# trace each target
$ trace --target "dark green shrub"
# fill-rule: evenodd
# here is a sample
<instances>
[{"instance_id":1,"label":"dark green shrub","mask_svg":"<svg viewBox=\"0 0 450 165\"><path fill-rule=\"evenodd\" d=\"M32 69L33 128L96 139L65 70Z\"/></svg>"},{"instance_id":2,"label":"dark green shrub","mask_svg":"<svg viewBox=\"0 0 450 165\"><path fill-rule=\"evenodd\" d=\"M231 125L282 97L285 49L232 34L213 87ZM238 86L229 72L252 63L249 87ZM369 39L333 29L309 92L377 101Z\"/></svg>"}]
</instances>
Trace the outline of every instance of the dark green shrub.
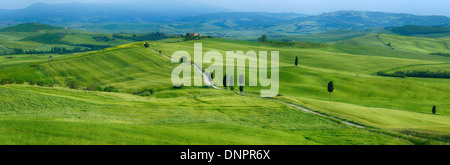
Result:
<instances>
[{"instance_id":1,"label":"dark green shrub","mask_svg":"<svg viewBox=\"0 0 450 165\"><path fill-rule=\"evenodd\" d=\"M378 74L376 75L384 76L397 77L406 78L406 76L404 72L400 71L398 71L394 73L385 73L384 71L380 71L376 73Z\"/></svg>"},{"instance_id":2,"label":"dark green shrub","mask_svg":"<svg viewBox=\"0 0 450 165\"><path fill-rule=\"evenodd\" d=\"M133 93L134 95L145 96L149 96L153 94L154 92L154 90L152 89L145 88L143 89L134 91Z\"/></svg>"},{"instance_id":3,"label":"dark green shrub","mask_svg":"<svg viewBox=\"0 0 450 165\"><path fill-rule=\"evenodd\" d=\"M95 83L90 85L84 90L95 91L103 91L103 88L97 83Z\"/></svg>"},{"instance_id":4,"label":"dark green shrub","mask_svg":"<svg viewBox=\"0 0 450 165\"><path fill-rule=\"evenodd\" d=\"M48 84L46 82L42 81L38 81L37 84L39 86L46 86Z\"/></svg>"},{"instance_id":5,"label":"dark green shrub","mask_svg":"<svg viewBox=\"0 0 450 165\"><path fill-rule=\"evenodd\" d=\"M113 86L108 86L104 88L103 91L106 92L119 92L117 88Z\"/></svg>"},{"instance_id":6,"label":"dark green shrub","mask_svg":"<svg viewBox=\"0 0 450 165\"><path fill-rule=\"evenodd\" d=\"M66 83L67 87L71 88L72 89L78 89L79 87L79 86L78 82L72 79L66 79Z\"/></svg>"},{"instance_id":7,"label":"dark green shrub","mask_svg":"<svg viewBox=\"0 0 450 165\"><path fill-rule=\"evenodd\" d=\"M11 84L15 83L15 79L9 78L4 78L6 79L2 79L0 82L1 85Z\"/></svg>"},{"instance_id":8,"label":"dark green shrub","mask_svg":"<svg viewBox=\"0 0 450 165\"><path fill-rule=\"evenodd\" d=\"M24 80L20 78L16 78L15 80L16 84L24 84L25 81Z\"/></svg>"},{"instance_id":9,"label":"dark green shrub","mask_svg":"<svg viewBox=\"0 0 450 165\"><path fill-rule=\"evenodd\" d=\"M4 79L3 78L0 82L1 85L6 85L7 83L8 82Z\"/></svg>"},{"instance_id":10,"label":"dark green shrub","mask_svg":"<svg viewBox=\"0 0 450 165\"><path fill-rule=\"evenodd\" d=\"M29 81L29 85L35 85L36 84L36 80L32 79L27 81L28 83Z\"/></svg>"}]
</instances>

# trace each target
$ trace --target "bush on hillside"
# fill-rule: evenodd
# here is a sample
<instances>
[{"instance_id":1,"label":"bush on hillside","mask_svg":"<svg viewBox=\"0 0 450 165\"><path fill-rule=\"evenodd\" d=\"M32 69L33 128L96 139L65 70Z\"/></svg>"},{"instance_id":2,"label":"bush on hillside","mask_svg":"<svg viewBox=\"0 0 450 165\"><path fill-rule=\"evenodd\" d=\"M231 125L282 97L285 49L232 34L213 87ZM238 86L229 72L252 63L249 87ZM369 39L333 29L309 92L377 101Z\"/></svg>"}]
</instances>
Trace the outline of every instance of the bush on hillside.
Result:
<instances>
[{"instance_id":1,"label":"bush on hillside","mask_svg":"<svg viewBox=\"0 0 450 165\"><path fill-rule=\"evenodd\" d=\"M36 80L32 79L26 81L30 84L28 85L35 85L36 84Z\"/></svg>"},{"instance_id":2,"label":"bush on hillside","mask_svg":"<svg viewBox=\"0 0 450 165\"><path fill-rule=\"evenodd\" d=\"M47 83L43 81L38 81L37 84L39 86L47 86Z\"/></svg>"},{"instance_id":3,"label":"bush on hillside","mask_svg":"<svg viewBox=\"0 0 450 165\"><path fill-rule=\"evenodd\" d=\"M16 84L24 84L25 81L24 80L20 78L16 78L15 80Z\"/></svg>"},{"instance_id":4,"label":"bush on hillside","mask_svg":"<svg viewBox=\"0 0 450 165\"><path fill-rule=\"evenodd\" d=\"M387 73L383 71L379 71L378 73L377 71L377 75L383 76L394 77L406 78L405 74L401 72L398 72L398 71L394 73Z\"/></svg>"},{"instance_id":5,"label":"bush on hillside","mask_svg":"<svg viewBox=\"0 0 450 165\"><path fill-rule=\"evenodd\" d=\"M87 89L84 90L95 91L103 91L103 89L98 83L94 83L92 84L85 88Z\"/></svg>"},{"instance_id":6,"label":"bush on hillside","mask_svg":"<svg viewBox=\"0 0 450 165\"><path fill-rule=\"evenodd\" d=\"M66 86L70 88L71 89L78 89L79 87L79 86L78 82L72 79L67 79L66 82Z\"/></svg>"},{"instance_id":7,"label":"bush on hillside","mask_svg":"<svg viewBox=\"0 0 450 165\"><path fill-rule=\"evenodd\" d=\"M145 88L143 89L137 90L133 92L133 95L145 96L149 96L153 94L154 92L154 90L153 89Z\"/></svg>"},{"instance_id":8,"label":"bush on hillside","mask_svg":"<svg viewBox=\"0 0 450 165\"><path fill-rule=\"evenodd\" d=\"M112 86L108 86L104 88L103 91L106 92L119 92L119 91L116 87Z\"/></svg>"},{"instance_id":9,"label":"bush on hillside","mask_svg":"<svg viewBox=\"0 0 450 165\"><path fill-rule=\"evenodd\" d=\"M5 78L1 80L0 83L2 85L10 84L14 84L15 83L15 79L9 78Z\"/></svg>"}]
</instances>

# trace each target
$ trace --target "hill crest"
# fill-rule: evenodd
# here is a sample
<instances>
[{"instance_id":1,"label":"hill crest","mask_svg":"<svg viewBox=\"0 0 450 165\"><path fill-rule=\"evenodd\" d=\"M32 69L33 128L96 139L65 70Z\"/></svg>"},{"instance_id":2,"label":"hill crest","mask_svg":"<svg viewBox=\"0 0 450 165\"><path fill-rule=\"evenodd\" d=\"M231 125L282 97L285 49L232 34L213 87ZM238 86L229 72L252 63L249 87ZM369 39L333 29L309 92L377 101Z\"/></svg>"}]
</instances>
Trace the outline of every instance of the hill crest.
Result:
<instances>
[{"instance_id":1,"label":"hill crest","mask_svg":"<svg viewBox=\"0 0 450 165\"><path fill-rule=\"evenodd\" d=\"M64 28L48 25L46 25L38 23L22 23L24 24L20 24L13 26L11 26L0 29L0 32L38 32L42 30L57 30L62 29Z\"/></svg>"}]
</instances>

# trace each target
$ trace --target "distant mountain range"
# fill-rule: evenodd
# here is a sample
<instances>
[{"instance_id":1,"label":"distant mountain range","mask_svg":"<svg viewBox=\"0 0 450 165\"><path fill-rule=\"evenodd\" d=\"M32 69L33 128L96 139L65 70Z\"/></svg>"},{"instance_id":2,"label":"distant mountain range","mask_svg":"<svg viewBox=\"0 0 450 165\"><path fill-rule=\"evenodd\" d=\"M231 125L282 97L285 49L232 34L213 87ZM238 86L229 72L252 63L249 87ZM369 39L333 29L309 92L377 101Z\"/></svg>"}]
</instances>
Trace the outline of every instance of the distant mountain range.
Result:
<instances>
[{"instance_id":1,"label":"distant mountain range","mask_svg":"<svg viewBox=\"0 0 450 165\"><path fill-rule=\"evenodd\" d=\"M53 4L37 3L23 9L9 10L0 10L0 22L17 24L16 23L32 22L52 24L55 24L71 22L92 23L131 23L154 22L160 23L173 21L182 17L191 16L220 11L226 11L228 10L215 7L199 4L182 3L179 1L173 2L171 1L155 2L143 4L139 3L109 4L81 3Z\"/></svg>"},{"instance_id":2,"label":"distant mountain range","mask_svg":"<svg viewBox=\"0 0 450 165\"><path fill-rule=\"evenodd\" d=\"M77 25L84 30L90 30L101 31L101 27L97 27L93 28L92 23L104 27L107 32L113 32L128 31L130 26L120 26L117 24L148 24L144 27L148 30L168 32L179 32L192 31L212 33L226 33L227 30L235 31L252 31L265 32L277 34L306 34L332 30L353 29L362 29L370 27L388 27L408 25L446 26L450 25L450 18L445 16L422 16L407 14L390 13L357 11L340 11L325 13L317 15L310 15L291 13L235 12L220 8L201 4L184 4L177 1L178 3L164 2L145 4L125 4L121 5L105 4L84 4L80 3L60 4L47 4L41 3L35 4L23 9L13 10L0 10L0 26L10 25L31 22L55 25ZM115 29L106 29L113 26Z\"/></svg>"}]
</instances>

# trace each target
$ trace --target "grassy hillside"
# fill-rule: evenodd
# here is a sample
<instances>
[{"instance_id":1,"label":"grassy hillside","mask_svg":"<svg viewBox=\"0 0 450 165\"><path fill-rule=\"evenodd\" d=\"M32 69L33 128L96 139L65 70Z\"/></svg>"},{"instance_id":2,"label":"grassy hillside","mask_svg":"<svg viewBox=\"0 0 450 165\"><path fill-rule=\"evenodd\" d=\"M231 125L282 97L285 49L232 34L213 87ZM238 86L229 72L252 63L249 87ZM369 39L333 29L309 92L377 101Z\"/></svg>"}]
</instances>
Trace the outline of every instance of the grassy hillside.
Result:
<instances>
[{"instance_id":1,"label":"grassy hillside","mask_svg":"<svg viewBox=\"0 0 450 165\"><path fill-rule=\"evenodd\" d=\"M0 103L3 108L1 127L5 130L0 136L6 144L189 144L446 144L450 143L450 110L449 79L415 78L398 78L375 76L377 71L420 66L424 69L434 69L426 66L437 66L444 69L449 58L426 54L432 51L448 52L445 39L428 39L382 34L378 35L374 34L329 44L324 47L308 49L269 46L256 42L215 39L203 39L203 53L214 49L225 55L225 51L273 51L280 51L280 88L279 95L273 99L259 98L259 92L263 87L244 87L244 96L235 91L190 87L173 90L170 75L176 64L171 64L170 60L144 47L142 42L128 44L102 50L68 56L59 56L49 62L47 57L38 58L8 59L0 60L0 73L8 73L0 79L26 75L53 82L58 87L48 88L25 85L10 85L0 86L1 93L7 98ZM170 56L176 51L186 51L193 55L193 48L195 41L187 42L150 42L150 47ZM67 79L74 79L84 88L94 83L104 86L112 85L118 88L120 93L93 92L63 88ZM302 106L334 118L316 116L287 105L288 103ZM145 97L126 94L142 88L151 88L154 92L149 96ZM327 87L328 81L334 81L335 89L330 102ZM367 127L358 128L342 124L339 120L349 121ZM28 132L27 136L17 139L10 135L20 135L20 132ZM431 108L434 104L438 107L437 114L431 114ZM30 123L40 125L39 129L31 130ZM299 57L299 67L294 66L294 58ZM204 63L203 69L212 64ZM37 64L36 68L28 67L32 64ZM221 84L221 80L215 80L215 84ZM28 73L19 73L20 69ZM26 104L17 104L26 100Z\"/></svg>"},{"instance_id":2,"label":"grassy hillside","mask_svg":"<svg viewBox=\"0 0 450 165\"><path fill-rule=\"evenodd\" d=\"M332 53L341 45L333 45L327 48L307 49L277 48L253 45L249 42L238 42L241 44L220 40L203 40L203 51L218 50L224 55L226 50L240 50L244 51L255 50L280 50L280 93L282 98L315 110L374 127L381 127L397 131L401 128L402 133L406 130L426 130L430 132L420 131L424 137L430 135L449 141L448 129L450 125L449 111L450 105L446 100L450 99L448 93L450 86L448 80L436 79L407 78L405 79L374 76L375 71L408 66L427 64L438 64L441 57L431 58L426 54L420 52L426 52L428 47L418 47L424 49L410 59L406 59L414 49L404 49L402 44L410 44L410 42L399 42L399 49L404 51L395 51L403 58L395 57L388 57L393 55L374 55L360 54ZM186 50L193 55L193 41L173 44L156 43L153 45L157 49L162 49L166 54L170 54L177 50ZM335 101L343 104L327 103L329 93L326 90L326 84L330 81L334 81L336 85L336 91L332 94ZM372 51L383 46L376 41L369 41L365 42ZM440 117L434 117L430 114L432 105L440 107ZM300 67L293 67L293 63L296 56L300 58ZM246 87L247 91L259 92L260 87ZM383 118L384 111L378 111L372 114L373 108L383 109L389 117ZM427 123L422 127L415 120ZM326 104L338 108L327 107L321 110ZM446 49L439 47L442 52ZM349 111L348 107L356 111ZM428 44L428 39L423 41ZM441 45L438 41L435 45ZM216 81L217 85L222 82ZM431 59L429 60L418 60L420 59Z\"/></svg>"},{"instance_id":3,"label":"grassy hillside","mask_svg":"<svg viewBox=\"0 0 450 165\"><path fill-rule=\"evenodd\" d=\"M53 62L41 64L39 67L48 72L55 81L63 86L66 80L71 78L77 80L83 86L87 86L96 83L112 85L119 88L124 92L129 92L146 87L156 89L163 89L172 87L170 79L171 72L176 65L172 65L170 61L148 49L144 48L142 42L120 46L96 52L59 59Z\"/></svg>"},{"instance_id":4,"label":"grassy hillside","mask_svg":"<svg viewBox=\"0 0 450 165\"><path fill-rule=\"evenodd\" d=\"M438 39L415 37L402 36L398 35L384 34L372 34L374 35L369 35L352 39L341 41L336 42L331 46L340 52L343 52L353 54L362 55L383 56L400 58L417 59L431 61L441 61L445 62L449 61L449 58L429 55L429 53L445 53L450 51L450 48L448 47L450 40L446 39Z\"/></svg>"},{"instance_id":5,"label":"grassy hillside","mask_svg":"<svg viewBox=\"0 0 450 165\"><path fill-rule=\"evenodd\" d=\"M40 45L40 43L31 41L26 41L22 42L18 41L11 41L1 40L0 43L1 44L7 48L12 49L20 49L31 50L36 48L36 47Z\"/></svg>"},{"instance_id":6,"label":"grassy hillside","mask_svg":"<svg viewBox=\"0 0 450 165\"><path fill-rule=\"evenodd\" d=\"M105 35L82 31L74 30L67 28L58 27L34 23L26 23L0 29L0 54L21 54L14 51L14 49L21 49L24 51L31 51L29 50L49 52L52 47L64 48L68 50L73 50L77 47L80 51L87 49L98 49L94 46L112 46L130 43L131 41L120 39L113 39L106 41L100 41L94 40L95 36L112 38L112 35Z\"/></svg>"},{"instance_id":7,"label":"grassy hillside","mask_svg":"<svg viewBox=\"0 0 450 165\"><path fill-rule=\"evenodd\" d=\"M393 71L403 71L412 70L410 71L417 70L424 71L428 70L433 71L437 71L446 72L444 71L450 72L450 63L442 63L438 64L432 64L418 65L414 65L402 67L396 68L387 71L395 72Z\"/></svg>"},{"instance_id":8,"label":"grassy hillside","mask_svg":"<svg viewBox=\"0 0 450 165\"><path fill-rule=\"evenodd\" d=\"M436 26L422 26L408 25L406 26L396 27L392 28L392 31L398 34L405 35L409 35L426 34L434 34L445 33L449 33L450 31L450 27Z\"/></svg>"},{"instance_id":9,"label":"grassy hillside","mask_svg":"<svg viewBox=\"0 0 450 165\"><path fill-rule=\"evenodd\" d=\"M1 102L0 123L2 144L412 144L409 141L344 125L271 101L262 98L241 96L231 92L211 89L170 90L158 92L149 98L124 94L90 92L57 88L48 88L11 85L0 87L0 96L11 98ZM29 100L24 104L19 104L22 100ZM229 102L236 103L231 106Z\"/></svg>"},{"instance_id":10,"label":"grassy hillside","mask_svg":"<svg viewBox=\"0 0 450 165\"><path fill-rule=\"evenodd\" d=\"M60 30L64 28L58 27L47 25L45 25L37 23L27 23L25 24L21 24L16 26L8 27L7 27L0 29L0 32L37 32L47 30Z\"/></svg>"},{"instance_id":11,"label":"grassy hillside","mask_svg":"<svg viewBox=\"0 0 450 165\"><path fill-rule=\"evenodd\" d=\"M363 36L383 31L383 28L365 28L367 29L359 30L338 30L326 31L324 32L305 35L278 35L270 36L270 40L288 40L301 41L312 42L325 43L346 40Z\"/></svg>"}]
</instances>

